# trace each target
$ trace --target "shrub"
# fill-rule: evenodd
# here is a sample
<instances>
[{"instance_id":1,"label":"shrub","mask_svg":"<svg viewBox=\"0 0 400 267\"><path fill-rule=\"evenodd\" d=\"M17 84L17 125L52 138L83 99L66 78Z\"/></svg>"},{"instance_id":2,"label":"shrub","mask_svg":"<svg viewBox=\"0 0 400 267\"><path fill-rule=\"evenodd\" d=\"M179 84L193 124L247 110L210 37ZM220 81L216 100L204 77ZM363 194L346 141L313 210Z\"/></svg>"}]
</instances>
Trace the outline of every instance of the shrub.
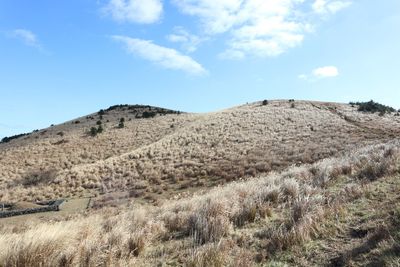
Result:
<instances>
[{"instance_id":1,"label":"shrub","mask_svg":"<svg viewBox=\"0 0 400 267\"><path fill-rule=\"evenodd\" d=\"M102 133L104 130L102 126L103 125L99 125L97 129L97 133Z\"/></svg>"},{"instance_id":2,"label":"shrub","mask_svg":"<svg viewBox=\"0 0 400 267\"><path fill-rule=\"evenodd\" d=\"M361 179L365 179L372 180L370 181L376 180L386 175L389 171L390 166L389 162L384 160L380 161L375 161L369 160L363 164L357 174L357 177Z\"/></svg>"},{"instance_id":3,"label":"shrub","mask_svg":"<svg viewBox=\"0 0 400 267\"><path fill-rule=\"evenodd\" d=\"M30 172L26 174L21 183L25 186L34 186L42 184L48 184L53 181L56 175L56 170L47 170L43 171L36 171Z\"/></svg>"},{"instance_id":4,"label":"shrub","mask_svg":"<svg viewBox=\"0 0 400 267\"><path fill-rule=\"evenodd\" d=\"M125 119L123 118L121 118L119 122L118 128L123 128L126 126L124 125Z\"/></svg>"},{"instance_id":5,"label":"shrub","mask_svg":"<svg viewBox=\"0 0 400 267\"><path fill-rule=\"evenodd\" d=\"M142 115L143 118L151 118L155 117L157 113L156 112L152 112L144 111Z\"/></svg>"},{"instance_id":6,"label":"shrub","mask_svg":"<svg viewBox=\"0 0 400 267\"><path fill-rule=\"evenodd\" d=\"M92 137L94 137L98 134L97 129L96 127L91 127L90 132L89 132Z\"/></svg>"},{"instance_id":7,"label":"shrub","mask_svg":"<svg viewBox=\"0 0 400 267\"><path fill-rule=\"evenodd\" d=\"M98 113L98 115L102 116L105 115L105 112L102 108Z\"/></svg>"},{"instance_id":8,"label":"shrub","mask_svg":"<svg viewBox=\"0 0 400 267\"><path fill-rule=\"evenodd\" d=\"M101 124L96 128L97 127L91 127L89 132L90 136L94 137L103 132L104 130Z\"/></svg>"},{"instance_id":9,"label":"shrub","mask_svg":"<svg viewBox=\"0 0 400 267\"><path fill-rule=\"evenodd\" d=\"M389 106L386 106L379 103L375 102L372 100L368 102L350 102L350 105L354 106L357 105L358 107L358 111L363 112L375 113L379 111L380 115L384 115L386 113L391 113L396 111L395 109Z\"/></svg>"},{"instance_id":10,"label":"shrub","mask_svg":"<svg viewBox=\"0 0 400 267\"><path fill-rule=\"evenodd\" d=\"M97 125L101 125L102 123L100 120L96 122Z\"/></svg>"},{"instance_id":11,"label":"shrub","mask_svg":"<svg viewBox=\"0 0 400 267\"><path fill-rule=\"evenodd\" d=\"M262 105L268 105L269 101L268 103L268 100L263 100Z\"/></svg>"},{"instance_id":12,"label":"shrub","mask_svg":"<svg viewBox=\"0 0 400 267\"><path fill-rule=\"evenodd\" d=\"M29 135L29 133L22 133L24 134L19 134L12 136L8 137L4 137L1 141L1 143L7 143L11 141L12 140L16 139Z\"/></svg>"}]
</instances>

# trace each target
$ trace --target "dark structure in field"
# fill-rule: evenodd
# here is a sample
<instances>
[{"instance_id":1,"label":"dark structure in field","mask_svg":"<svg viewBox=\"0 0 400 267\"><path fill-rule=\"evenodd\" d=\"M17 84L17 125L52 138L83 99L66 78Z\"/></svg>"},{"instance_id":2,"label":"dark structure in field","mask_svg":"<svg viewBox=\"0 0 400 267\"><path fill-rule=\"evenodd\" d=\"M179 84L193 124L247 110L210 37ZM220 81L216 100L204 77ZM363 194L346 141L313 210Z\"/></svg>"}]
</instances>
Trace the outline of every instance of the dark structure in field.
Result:
<instances>
[{"instance_id":1,"label":"dark structure in field","mask_svg":"<svg viewBox=\"0 0 400 267\"><path fill-rule=\"evenodd\" d=\"M12 210L13 205L11 204L4 204L0 203L0 218L3 218L16 216L29 214L54 211L59 211L60 207L64 202L64 198L59 200L55 200L46 202L36 203L44 207L32 208L28 209Z\"/></svg>"}]
</instances>

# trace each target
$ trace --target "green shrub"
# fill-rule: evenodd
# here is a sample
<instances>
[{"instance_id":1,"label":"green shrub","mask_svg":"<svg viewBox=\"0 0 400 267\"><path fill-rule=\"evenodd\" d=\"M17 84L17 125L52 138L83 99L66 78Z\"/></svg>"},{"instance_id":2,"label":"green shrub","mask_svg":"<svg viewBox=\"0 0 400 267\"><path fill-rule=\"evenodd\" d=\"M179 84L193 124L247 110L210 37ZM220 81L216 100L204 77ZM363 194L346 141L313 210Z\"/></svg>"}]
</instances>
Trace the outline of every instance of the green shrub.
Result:
<instances>
[{"instance_id":1,"label":"green shrub","mask_svg":"<svg viewBox=\"0 0 400 267\"><path fill-rule=\"evenodd\" d=\"M395 109L389 106L383 105L372 100L368 102L350 102L350 105L354 106L358 106L358 111L363 112L375 113L379 111L380 115L384 115L386 113L391 113L396 111Z\"/></svg>"},{"instance_id":2,"label":"green shrub","mask_svg":"<svg viewBox=\"0 0 400 267\"><path fill-rule=\"evenodd\" d=\"M22 133L24 134L19 134L12 136L8 137L4 137L1 141L1 143L7 143L11 141L12 140L16 139L29 135L29 133Z\"/></svg>"},{"instance_id":3,"label":"green shrub","mask_svg":"<svg viewBox=\"0 0 400 267\"><path fill-rule=\"evenodd\" d=\"M156 112L152 112L144 111L142 115L143 118L151 118L155 117L157 113Z\"/></svg>"},{"instance_id":4,"label":"green shrub","mask_svg":"<svg viewBox=\"0 0 400 267\"><path fill-rule=\"evenodd\" d=\"M91 128L89 132L92 137L94 137L98 134L97 129L96 127L91 127Z\"/></svg>"},{"instance_id":5,"label":"green shrub","mask_svg":"<svg viewBox=\"0 0 400 267\"><path fill-rule=\"evenodd\" d=\"M89 132L90 136L94 137L103 132L104 130L104 129L101 124L96 128L97 127L91 127L90 131Z\"/></svg>"},{"instance_id":6,"label":"green shrub","mask_svg":"<svg viewBox=\"0 0 400 267\"><path fill-rule=\"evenodd\" d=\"M269 101L268 103L268 100L263 100L262 105L265 105L263 106L268 105Z\"/></svg>"}]
</instances>

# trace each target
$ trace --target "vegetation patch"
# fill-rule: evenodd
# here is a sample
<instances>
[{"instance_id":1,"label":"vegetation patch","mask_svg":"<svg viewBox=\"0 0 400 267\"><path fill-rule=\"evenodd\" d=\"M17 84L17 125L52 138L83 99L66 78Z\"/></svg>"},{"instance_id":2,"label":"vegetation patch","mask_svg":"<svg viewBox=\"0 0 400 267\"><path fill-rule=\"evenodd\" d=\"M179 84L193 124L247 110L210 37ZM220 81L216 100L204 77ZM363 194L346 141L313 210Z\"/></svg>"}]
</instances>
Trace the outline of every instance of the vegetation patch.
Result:
<instances>
[{"instance_id":1,"label":"vegetation patch","mask_svg":"<svg viewBox=\"0 0 400 267\"><path fill-rule=\"evenodd\" d=\"M8 137L4 137L1 141L1 143L7 143L11 141L12 140L20 138L26 136L30 135L30 133L21 133L23 134L19 134Z\"/></svg>"},{"instance_id":2,"label":"vegetation patch","mask_svg":"<svg viewBox=\"0 0 400 267\"><path fill-rule=\"evenodd\" d=\"M384 105L373 101L372 99L371 101L367 102L350 102L350 105L354 106L358 106L358 111L362 112L375 113L379 112L380 114L391 113L396 111L395 109L389 106Z\"/></svg>"}]
</instances>

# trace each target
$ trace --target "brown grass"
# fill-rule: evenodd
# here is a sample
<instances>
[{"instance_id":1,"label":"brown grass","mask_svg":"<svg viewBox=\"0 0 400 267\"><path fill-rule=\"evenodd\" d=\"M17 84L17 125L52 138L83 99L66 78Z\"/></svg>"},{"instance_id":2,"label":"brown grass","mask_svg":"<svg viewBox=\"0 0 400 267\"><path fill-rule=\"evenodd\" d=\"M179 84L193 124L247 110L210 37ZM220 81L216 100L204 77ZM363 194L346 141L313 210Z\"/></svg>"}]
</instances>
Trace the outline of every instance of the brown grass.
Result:
<instances>
[{"instance_id":1,"label":"brown grass","mask_svg":"<svg viewBox=\"0 0 400 267\"><path fill-rule=\"evenodd\" d=\"M296 102L295 108L291 109L288 101L272 101L266 106L256 103L209 114L188 114L160 116L148 119L138 119L128 110L114 110L104 115L103 122L106 131L94 138L87 137L84 132L98 120L96 113L78 120L82 122L74 125L70 122L41 131L21 140L15 140L7 144L0 144L0 200L14 201L76 196L133 189L139 184L146 183L150 191L155 191L162 197L167 197L179 190L209 187L236 180L243 177L252 177L272 171L281 170L293 164L310 163L334 155L355 145L357 146L392 137L398 127L399 118L387 114L383 117L355 112L349 105L300 101ZM333 175L345 174L353 171L343 164L342 170L330 170ZM114 127L121 117L125 117L125 128L119 130ZM51 179L46 179L42 173L52 171ZM324 184L324 169L317 181ZM344 115L353 118L349 121L344 119ZM360 177L371 174L359 173ZM36 177L32 182L28 177ZM59 143L60 139L69 141ZM62 131L64 136L57 135Z\"/></svg>"},{"instance_id":2,"label":"brown grass","mask_svg":"<svg viewBox=\"0 0 400 267\"><path fill-rule=\"evenodd\" d=\"M338 158L327 159L308 166L293 167L283 172L217 187L209 192L174 201L170 201L158 207L144 207L132 206L127 209L103 208L91 214L54 222L44 222L37 225L27 225L14 233L10 227L4 226L0 230L0 265L9 266L92 266L102 264L109 266L122 265L149 266L165 260L177 260L177 264L189 266L251 266L261 259L255 256L263 250L267 250L270 257L310 242L326 231L325 221L329 218L337 216L337 207L361 197L354 187L362 185L366 182L357 177L365 165L359 163L367 159L372 159L387 163L386 174L396 174L399 169L400 144L396 141L388 144L366 147ZM340 170L343 165L350 166L354 171L354 176L346 176L346 180L340 180L336 170ZM374 248L379 240L372 235L367 244L374 244L361 252L367 253ZM244 261L234 256L237 252L248 260ZM348 186L342 188L343 183L349 182ZM323 179L325 183L319 183L317 179ZM263 262L268 258L261 256Z\"/></svg>"},{"instance_id":3,"label":"brown grass","mask_svg":"<svg viewBox=\"0 0 400 267\"><path fill-rule=\"evenodd\" d=\"M285 256L293 254L292 265L307 266L300 261L307 244L340 231L341 215L349 204L378 202L385 199L385 193L395 195L388 186L383 192L368 191L370 185L400 173L400 141L383 142L395 123L386 114L376 126L373 115L360 115L345 105L297 102L293 109L286 101L272 101L266 106L254 104L214 113L199 115L188 114L142 119L126 120L124 129L110 129L93 139L81 136L81 125L90 125L90 120L53 129L64 132L62 138L70 140L53 146L55 139L51 132L45 133L46 138L36 140L34 135L24 140L0 146L0 178L0 191L1 200L31 200L98 193L100 195L94 202L98 209L69 217L13 226L0 224L0 266L156 266L164 262L179 266L253 266L259 264L270 266L284 266ZM380 238L372 233L365 237L366 247L352 246L340 254L347 262L354 261L359 255L370 254L382 246L381 242L391 242L393 227L387 227L391 235ZM55 176L27 184L20 182L29 172L55 170ZM146 198L156 205L125 201L130 197ZM396 247L391 243L384 248L388 251L396 251ZM361 145L379 140L379 145ZM342 115L352 116L352 120L344 120ZM330 105L338 106L335 112L329 109ZM339 152L351 148L347 153Z\"/></svg>"}]
</instances>

